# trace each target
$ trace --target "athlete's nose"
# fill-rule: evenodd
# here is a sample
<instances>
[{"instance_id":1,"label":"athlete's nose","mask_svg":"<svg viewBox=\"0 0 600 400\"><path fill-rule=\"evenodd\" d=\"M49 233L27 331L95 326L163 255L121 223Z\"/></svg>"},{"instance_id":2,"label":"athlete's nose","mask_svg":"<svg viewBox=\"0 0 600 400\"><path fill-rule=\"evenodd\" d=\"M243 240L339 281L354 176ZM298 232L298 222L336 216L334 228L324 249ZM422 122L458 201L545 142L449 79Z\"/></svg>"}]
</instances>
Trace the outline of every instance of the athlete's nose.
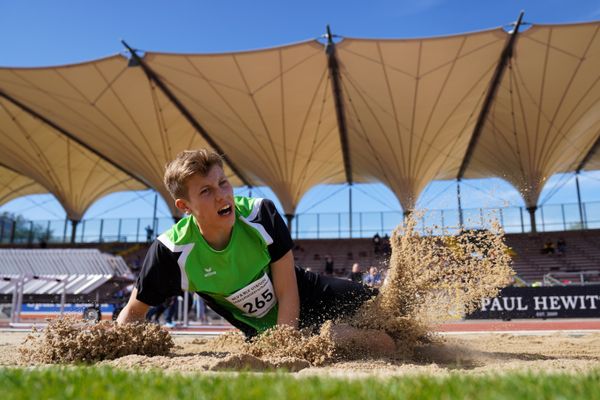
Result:
<instances>
[{"instance_id":1,"label":"athlete's nose","mask_svg":"<svg viewBox=\"0 0 600 400\"><path fill-rule=\"evenodd\" d=\"M218 187L220 188L216 191L217 195L216 196L216 200L220 202L221 201L227 198L227 191L225 188L221 187Z\"/></svg>"}]
</instances>

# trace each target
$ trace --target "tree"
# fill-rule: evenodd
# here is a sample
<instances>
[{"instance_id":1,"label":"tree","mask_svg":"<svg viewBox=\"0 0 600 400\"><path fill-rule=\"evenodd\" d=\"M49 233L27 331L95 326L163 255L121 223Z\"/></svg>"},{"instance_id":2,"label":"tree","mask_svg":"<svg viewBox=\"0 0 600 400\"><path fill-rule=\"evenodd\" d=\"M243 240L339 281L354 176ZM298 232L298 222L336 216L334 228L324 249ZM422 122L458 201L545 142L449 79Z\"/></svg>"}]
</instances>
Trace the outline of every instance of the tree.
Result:
<instances>
[{"instance_id":1,"label":"tree","mask_svg":"<svg viewBox=\"0 0 600 400\"><path fill-rule=\"evenodd\" d=\"M3 212L0 216L0 241L5 243L9 242L16 243L34 243L32 242L46 243L52 239L53 231L42 225L26 219L21 215L17 215L7 212ZM13 231L13 225L14 227L14 234Z\"/></svg>"}]
</instances>

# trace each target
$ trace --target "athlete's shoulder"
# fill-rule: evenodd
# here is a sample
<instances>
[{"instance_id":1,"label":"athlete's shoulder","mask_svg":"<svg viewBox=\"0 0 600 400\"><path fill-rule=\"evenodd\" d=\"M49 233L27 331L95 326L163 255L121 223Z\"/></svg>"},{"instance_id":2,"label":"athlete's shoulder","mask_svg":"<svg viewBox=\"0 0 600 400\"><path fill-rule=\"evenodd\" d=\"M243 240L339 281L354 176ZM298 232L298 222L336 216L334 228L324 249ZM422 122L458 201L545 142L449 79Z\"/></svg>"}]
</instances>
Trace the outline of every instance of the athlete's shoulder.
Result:
<instances>
[{"instance_id":1,"label":"athlete's shoulder","mask_svg":"<svg viewBox=\"0 0 600 400\"><path fill-rule=\"evenodd\" d=\"M271 200L263 198L259 198L239 196L234 196L234 200L236 211L243 217L252 219L252 217L260 214L261 209L268 208L274 208L274 204Z\"/></svg>"},{"instance_id":2,"label":"athlete's shoulder","mask_svg":"<svg viewBox=\"0 0 600 400\"><path fill-rule=\"evenodd\" d=\"M175 246L189 243L193 241L194 232L194 220L192 216L186 216L173 225L173 226L158 237L159 241L169 248Z\"/></svg>"}]
</instances>

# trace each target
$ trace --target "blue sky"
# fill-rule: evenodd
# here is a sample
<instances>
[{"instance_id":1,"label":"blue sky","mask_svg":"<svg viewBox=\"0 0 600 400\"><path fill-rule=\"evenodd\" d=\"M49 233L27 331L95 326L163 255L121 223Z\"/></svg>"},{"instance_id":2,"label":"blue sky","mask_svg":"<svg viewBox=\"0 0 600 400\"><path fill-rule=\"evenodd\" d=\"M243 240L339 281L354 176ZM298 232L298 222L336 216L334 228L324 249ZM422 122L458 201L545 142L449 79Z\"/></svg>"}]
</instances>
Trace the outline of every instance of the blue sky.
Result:
<instances>
[{"instance_id":1,"label":"blue sky","mask_svg":"<svg viewBox=\"0 0 600 400\"><path fill-rule=\"evenodd\" d=\"M434 36L475 31L509 24L515 20L521 10L525 10L525 21L532 23L570 23L600 19L600 0L540 0L536 1L496 0L461 1L449 0L292 1L239 1L217 2L183 1L60 1L0 0L0 66L44 66L70 63L93 59L123 51L121 38L137 49L176 52L220 52L264 48L319 37L329 23L333 33L348 37L401 38ZM146 217L152 215L153 191L110 195L93 204L84 217ZM498 179L465 181L462 189L464 207L487 207L523 204L519 194L509 185ZM343 186L320 186L310 191L299 204L298 212L329 212L347 209L348 188ZM14 200L0 207L0 211L16 212L32 219L63 219L65 214L60 205L50 195L38 195ZM399 202L383 185L359 185L353 189L354 211L377 211L400 210ZM420 209L456 208L456 183L449 182L432 182L417 202ZM541 200L544 204L577 202L573 175L552 177L542 194ZM600 172L583 173L580 179L583 200L588 202L600 201ZM263 188L252 193L275 198L270 191ZM168 212L161 200L158 216L167 216Z\"/></svg>"}]
</instances>

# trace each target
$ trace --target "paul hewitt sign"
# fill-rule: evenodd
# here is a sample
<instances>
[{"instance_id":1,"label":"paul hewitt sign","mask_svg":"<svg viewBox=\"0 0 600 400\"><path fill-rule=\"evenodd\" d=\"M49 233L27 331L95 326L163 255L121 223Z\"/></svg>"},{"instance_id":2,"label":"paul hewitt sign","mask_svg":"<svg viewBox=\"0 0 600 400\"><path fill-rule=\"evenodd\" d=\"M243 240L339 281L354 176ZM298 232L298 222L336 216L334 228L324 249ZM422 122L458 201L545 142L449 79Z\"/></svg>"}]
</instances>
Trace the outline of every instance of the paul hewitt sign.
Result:
<instances>
[{"instance_id":1,"label":"paul hewitt sign","mask_svg":"<svg viewBox=\"0 0 600 400\"><path fill-rule=\"evenodd\" d=\"M568 287L554 287L524 288L512 287L503 289L497 298L483 300L479 310L474 312L465 318L470 319L502 319L525 318L586 318L600 318L600 286L570 286Z\"/></svg>"}]
</instances>

